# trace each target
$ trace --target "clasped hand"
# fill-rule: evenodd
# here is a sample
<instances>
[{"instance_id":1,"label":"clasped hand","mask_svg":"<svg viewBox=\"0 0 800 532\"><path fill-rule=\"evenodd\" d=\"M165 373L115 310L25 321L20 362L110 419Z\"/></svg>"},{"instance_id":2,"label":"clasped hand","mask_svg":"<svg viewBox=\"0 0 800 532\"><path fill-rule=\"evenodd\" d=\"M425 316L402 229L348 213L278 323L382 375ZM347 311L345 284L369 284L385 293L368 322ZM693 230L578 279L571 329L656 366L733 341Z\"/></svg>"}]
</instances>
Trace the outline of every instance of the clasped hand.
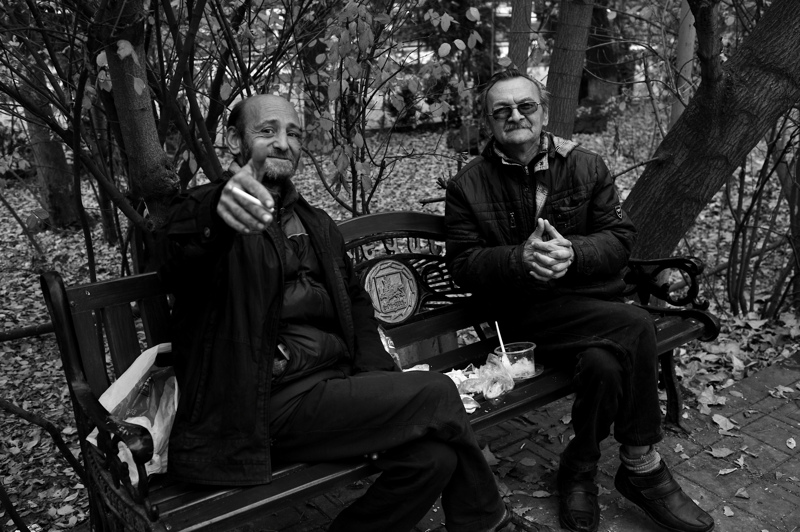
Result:
<instances>
[{"instance_id":1,"label":"clasped hand","mask_svg":"<svg viewBox=\"0 0 800 532\"><path fill-rule=\"evenodd\" d=\"M223 188L217 207L217 212L224 222L235 230L241 233L255 233L263 231L273 221L274 200L267 188L259 181L264 172L263 166L268 154L268 146L256 139L252 149L252 156L245 166L239 167Z\"/></svg>"},{"instance_id":2,"label":"clasped hand","mask_svg":"<svg viewBox=\"0 0 800 532\"><path fill-rule=\"evenodd\" d=\"M523 261L531 276L541 281L546 281L560 278L564 276L574 259L574 253L571 242L560 234L547 220L540 218L537 221L537 227L524 244L523 253ZM543 240L546 235L548 240Z\"/></svg>"}]
</instances>

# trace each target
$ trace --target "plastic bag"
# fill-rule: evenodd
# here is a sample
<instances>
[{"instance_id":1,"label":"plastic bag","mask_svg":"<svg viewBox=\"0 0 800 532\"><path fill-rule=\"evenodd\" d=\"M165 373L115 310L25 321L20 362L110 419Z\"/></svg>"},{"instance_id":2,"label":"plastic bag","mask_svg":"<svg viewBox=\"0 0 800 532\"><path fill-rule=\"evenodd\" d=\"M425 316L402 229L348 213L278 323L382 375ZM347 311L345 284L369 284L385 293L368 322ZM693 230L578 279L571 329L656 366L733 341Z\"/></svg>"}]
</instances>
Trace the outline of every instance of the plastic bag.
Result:
<instances>
[{"instance_id":1,"label":"plastic bag","mask_svg":"<svg viewBox=\"0 0 800 532\"><path fill-rule=\"evenodd\" d=\"M502 362L501 358L493 354L489 354L486 363L471 372L464 371L462 375L466 375L466 379L460 379L461 376L449 375L454 381L458 378L457 386L460 393L465 394L480 393L487 399L493 399L514 388L514 380L507 368Z\"/></svg>"},{"instance_id":2,"label":"plastic bag","mask_svg":"<svg viewBox=\"0 0 800 532\"><path fill-rule=\"evenodd\" d=\"M131 365L99 398L99 402L115 417L130 423L145 427L150 433L153 439L154 450L152 459L144 466L148 475L166 472L168 459L168 441L178 403L178 388L173 368L154 366L157 354L171 352L171 343L164 343L153 347L143 352ZM120 442L119 447L119 458L128 464L131 481L134 486L138 485L138 473L132 456L126 445ZM96 428L86 439L96 447L98 432Z\"/></svg>"},{"instance_id":3,"label":"plastic bag","mask_svg":"<svg viewBox=\"0 0 800 532\"><path fill-rule=\"evenodd\" d=\"M490 354L487 358L487 362L477 370L480 377L483 381L482 393L486 399L493 399L514 388L514 380L506 365L504 365L502 359L494 354Z\"/></svg>"}]
</instances>

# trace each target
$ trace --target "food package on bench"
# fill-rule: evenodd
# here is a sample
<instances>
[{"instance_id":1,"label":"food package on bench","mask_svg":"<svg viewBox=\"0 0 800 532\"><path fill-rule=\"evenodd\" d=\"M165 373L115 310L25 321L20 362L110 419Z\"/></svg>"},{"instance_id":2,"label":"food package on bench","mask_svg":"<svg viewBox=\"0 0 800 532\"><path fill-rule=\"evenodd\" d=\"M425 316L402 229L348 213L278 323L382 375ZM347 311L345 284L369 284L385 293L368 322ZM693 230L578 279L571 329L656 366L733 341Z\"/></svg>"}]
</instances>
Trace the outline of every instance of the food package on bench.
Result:
<instances>
[{"instance_id":1,"label":"food package on bench","mask_svg":"<svg viewBox=\"0 0 800 532\"><path fill-rule=\"evenodd\" d=\"M168 440L178 403L178 393L177 382L172 366L162 367L154 365L158 354L171 352L171 343L164 343L153 347L143 352L131 365L100 397L99 401L114 418L145 427L150 433L153 439L154 450L152 459L144 466L148 475L167 472ZM138 473L130 451L124 443L119 443L119 458L128 464L128 469L133 486L138 485ZM86 438L91 444L97 445L97 428Z\"/></svg>"},{"instance_id":2,"label":"food package on bench","mask_svg":"<svg viewBox=\"0 0 800 532\"><path fill-rule=\"evenodd\" d=\"M460 394L466 394L481 393L487 399L493 399L498 397L504 393L510 391L514 386L514 381L508 369L503 363L501 358L491 353L487 358L486 364L474 369L470 372L463 370L461 375L447 373L456 383Z\"/></svg>"}]
</instances>

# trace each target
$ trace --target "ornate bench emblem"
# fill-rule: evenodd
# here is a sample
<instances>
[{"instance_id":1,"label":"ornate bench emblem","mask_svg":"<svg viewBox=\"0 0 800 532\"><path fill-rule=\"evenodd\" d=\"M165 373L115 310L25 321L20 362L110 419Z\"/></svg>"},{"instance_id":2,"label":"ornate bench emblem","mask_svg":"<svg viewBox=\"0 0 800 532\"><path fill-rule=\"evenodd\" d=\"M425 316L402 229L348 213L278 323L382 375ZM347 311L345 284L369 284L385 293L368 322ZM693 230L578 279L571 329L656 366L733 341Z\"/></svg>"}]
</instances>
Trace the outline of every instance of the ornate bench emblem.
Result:
<instances>
[{"instance_id":1,"label":"ornate bench emblem","mask_svg":"<svg viewBox=\"0 0 800 532\"><path fill-rule=\"evenodd\" d=\"M378 262L372 267L367 274L364 281L365 288L372 298L376 318L388 323L400 323L413 314L417 306L419 295L419 290L413 274L409 267L397 260L389 259Z\"/></svg>"}]
</instances>

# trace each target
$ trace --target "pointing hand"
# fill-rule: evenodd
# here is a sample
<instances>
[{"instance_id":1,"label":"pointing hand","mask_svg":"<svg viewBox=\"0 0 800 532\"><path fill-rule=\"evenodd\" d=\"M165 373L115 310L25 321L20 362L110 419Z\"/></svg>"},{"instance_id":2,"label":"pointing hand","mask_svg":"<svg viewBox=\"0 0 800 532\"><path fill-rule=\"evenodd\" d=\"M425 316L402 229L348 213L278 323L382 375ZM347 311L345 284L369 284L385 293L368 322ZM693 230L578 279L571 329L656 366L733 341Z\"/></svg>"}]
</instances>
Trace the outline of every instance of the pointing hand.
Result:
<instances>
[{"instance_id":1,"label":"pointing hand","mask_svg":"<svg viewBox=\"0 0 800 532\"><path fill-rule=\"evenodd\" d=\"M217 207L217 212L224 222L235 230L241 233L251 233L263 231L273 221L274 200L267 189L260 181L264 171L263 167L269 151L267 142L256 139L252 147L251 159L233 175L223 189Z\"/></svg>"}]
</instances>

